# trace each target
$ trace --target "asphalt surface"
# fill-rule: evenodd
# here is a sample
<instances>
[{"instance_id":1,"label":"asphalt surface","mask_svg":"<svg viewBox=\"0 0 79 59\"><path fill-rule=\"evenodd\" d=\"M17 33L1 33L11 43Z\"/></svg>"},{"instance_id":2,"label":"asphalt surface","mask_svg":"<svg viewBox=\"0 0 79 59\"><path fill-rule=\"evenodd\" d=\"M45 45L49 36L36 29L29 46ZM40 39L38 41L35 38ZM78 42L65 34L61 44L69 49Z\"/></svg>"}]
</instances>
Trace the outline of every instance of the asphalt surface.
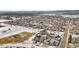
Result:
<instances>
[{"instance_id":1,"label":"asphalt surface","mask_svg":"<svg viewBox=\"0 0 79 59\"><path fill-rule=\"evenodd\" d=\"M60 48L67 48L69 35L70 27L70 23L68 21L68 25L65 31L65 32L62 43L61 42Z\"/></svg>"}]
</instances>

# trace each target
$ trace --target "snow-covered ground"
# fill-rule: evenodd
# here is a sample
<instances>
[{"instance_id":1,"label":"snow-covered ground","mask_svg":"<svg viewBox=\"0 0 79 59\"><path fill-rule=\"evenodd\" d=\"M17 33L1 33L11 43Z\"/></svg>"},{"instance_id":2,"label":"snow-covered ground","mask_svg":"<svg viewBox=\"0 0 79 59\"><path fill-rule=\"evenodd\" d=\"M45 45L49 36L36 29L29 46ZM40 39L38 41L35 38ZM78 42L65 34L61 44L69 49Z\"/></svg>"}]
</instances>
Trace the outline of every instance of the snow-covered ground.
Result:
<instances>
[{"instance_id":1,"label":"snow-covered ground","mask_svg":"<svg viewBox=\"0 0 79 59\"><path fill-rule=\"evenodd\" d=\"M31 47L33 42L32 43L32 39L36 36L35 35L41 31L42 30L44 29L35 29L28 27L28 28L20 26L15 25L17 26L11 25L10 25L2 23L3 22L11 21L12 20L8 20L2 19L1 21L0 19L0 24L6 26L4 28L0 29L1 30L0 33L0 38L8 37L14 35L18 34L22 32L31 32L29 33L33 32L37 33L36 34L29 38L27 42L27 40L21 43L16 43L12 44L14 43L5 44L1 44L0 46L1 48L6 47Z\"/></svg>"},{"instance_id":2,"label":"snow-covered ground","mask_svg":"<svg viewBox=\"0 0 79 59\"><path fill-rule=\"evenodd\" d=\"M40 31L41 30L36 29L23 27L19 26L17 26L11 25L13 26L9 25L6 24L9 28L10 29L5 31L5 28L4 31L6 32L0 32L0 38L2 38L10 36L21 33L22 32L31 32L29 33L34 32L36 33Z\"/></svg>"},{"instance_id":3,"label":"snow-covered ground","mask_svg":"<svg viewBox=\"0 0 79 59\"><path fill-rule=\"evenodd\" d=\"M60 16L66 17L75 18L79 17L79 15L62 15Z\"/></svg>"},{"instance_id":4,"label":"snow-covered ground","mask_svg":"<svg viewBox=\"0 0 79 59\"><path fill-rule=\"evenodd\" d=\"M79 35L72 35L72 37L79 37Z\"/></svg>"},{"instance_id":5,"label":"snow-covered ground","mask_svg":"<svg viewBox=\"0 0 79 59\"><path fill-rule=\"evenodd\" d=\"M0 19L0 22L7 22L12 20Z\"/></svg>"}]
</instances>

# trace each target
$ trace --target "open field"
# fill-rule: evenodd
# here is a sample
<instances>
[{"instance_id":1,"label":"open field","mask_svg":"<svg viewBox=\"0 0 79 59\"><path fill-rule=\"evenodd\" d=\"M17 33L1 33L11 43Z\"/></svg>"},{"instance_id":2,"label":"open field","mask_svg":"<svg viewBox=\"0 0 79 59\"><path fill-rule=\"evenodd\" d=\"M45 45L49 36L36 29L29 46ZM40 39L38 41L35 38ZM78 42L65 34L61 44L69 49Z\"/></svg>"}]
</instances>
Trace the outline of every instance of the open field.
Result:
<instances>
[{"instance_id":1,"label":"open field","mask_svg":"<svg viewBox=\"0 0 79 59\"><path fill-rule=\"evenodd\" d=\"M32 32L34 33L25 32L15 35L9 37L3 38L0 39L0 44L4 44L11 43L19 43L29 39L29 38L35 34L36 33Z\"/></svg>"}]
</instances>

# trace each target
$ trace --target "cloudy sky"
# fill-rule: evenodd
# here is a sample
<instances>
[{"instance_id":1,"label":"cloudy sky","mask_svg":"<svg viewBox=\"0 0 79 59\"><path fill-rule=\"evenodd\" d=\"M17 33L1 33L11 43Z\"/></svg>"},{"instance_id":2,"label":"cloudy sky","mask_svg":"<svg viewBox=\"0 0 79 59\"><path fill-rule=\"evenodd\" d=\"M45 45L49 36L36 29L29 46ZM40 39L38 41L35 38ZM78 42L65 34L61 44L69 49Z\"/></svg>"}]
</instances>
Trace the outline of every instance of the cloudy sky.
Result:
<instances>
[{"instance_id":1,"label":"cloudy sky","mask_svg":"<svg viewBox=\"0 0 79 59\"><path fill-rule=\"evenodd\" d=\"M77 0L0 0L0 10L8 10L17 11L15 10L19 11L17 10L25 11L38 10L36 11L41 10L79 10L79 1Z\"/></svg>"}]
</instances>

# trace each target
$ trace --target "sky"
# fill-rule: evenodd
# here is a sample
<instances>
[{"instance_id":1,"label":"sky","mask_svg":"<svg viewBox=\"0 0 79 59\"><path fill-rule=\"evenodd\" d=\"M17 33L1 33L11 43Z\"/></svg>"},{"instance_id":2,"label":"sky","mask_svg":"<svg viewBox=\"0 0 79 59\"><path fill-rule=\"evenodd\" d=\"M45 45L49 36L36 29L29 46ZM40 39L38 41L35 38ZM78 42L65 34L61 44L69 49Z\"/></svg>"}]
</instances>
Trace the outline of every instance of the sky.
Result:
<instances>
[{"instance_id":1,"label":"sky","mask_svg":"<svg viewBox=\"0 0 79 59\"><path fill-rule=\"evenodd\" d=\"M0 0L0 10L4 11L8 10L6 11L39 11L40 10L44 11L47 10L45 11L50 10L79 10L79 1L77 0Z\"/></svg>"}]
</instances>

